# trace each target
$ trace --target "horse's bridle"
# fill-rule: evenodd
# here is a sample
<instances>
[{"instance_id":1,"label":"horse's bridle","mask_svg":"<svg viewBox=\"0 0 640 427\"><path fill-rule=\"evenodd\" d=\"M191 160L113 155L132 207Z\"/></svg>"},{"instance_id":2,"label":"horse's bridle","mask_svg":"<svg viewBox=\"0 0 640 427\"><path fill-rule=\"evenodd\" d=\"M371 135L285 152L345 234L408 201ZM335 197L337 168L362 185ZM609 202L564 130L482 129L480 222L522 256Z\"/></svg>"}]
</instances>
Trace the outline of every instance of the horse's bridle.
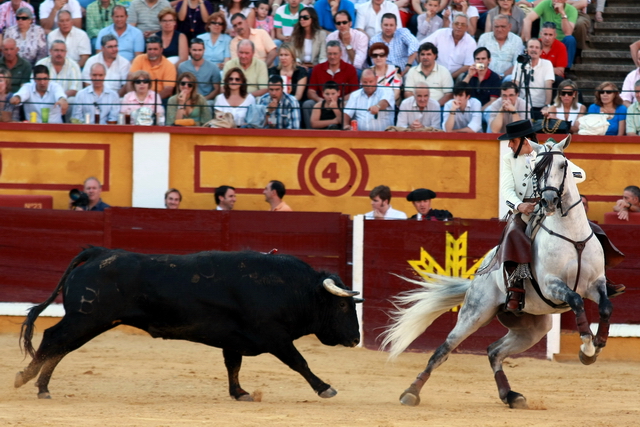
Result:
<instances>
[{"instance_id":1,"label":"horse's bridle","mask_svg":"<svg viewBox=\"0 0 640 427\"><path fill-rule=\"evenodd\" d=\"M542 193L546 191L552 191L556 193L558 201L556 206L560 211L562 217L566 217L571 209L572 209L581 203L581 199L580 199L569 207L566 212L564 212L562 202L562 197L564 190L564 186L567 174L569 168L567 159L563 152L546 151L544 152L538 153L538 156L546 156L561 155L565 158L564 167L564 172L562 181L559 188L551 186L546 186L543 188L535 190L536 196L542 198ZM548 167L550 167L551 163L550 161ZM537 178L536 181L537 184ZM546 179L545 182L546 185Z\"/></svg>"}]
</instances>

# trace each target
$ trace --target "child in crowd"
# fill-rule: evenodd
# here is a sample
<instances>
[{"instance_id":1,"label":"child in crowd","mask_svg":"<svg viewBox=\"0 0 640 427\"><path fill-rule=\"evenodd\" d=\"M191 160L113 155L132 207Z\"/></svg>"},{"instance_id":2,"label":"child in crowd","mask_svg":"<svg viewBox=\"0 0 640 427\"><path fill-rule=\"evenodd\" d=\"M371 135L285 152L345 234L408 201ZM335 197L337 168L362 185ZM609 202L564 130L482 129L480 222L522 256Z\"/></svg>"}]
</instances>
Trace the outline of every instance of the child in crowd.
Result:
<instances>
[{"instance_id":1,"label":"child in crowd","mask_svg":"<svg viewBox=\"0 0 640 427\"><path fill-rule=\"evenodd\" d=\"M272 16L269 16L270 8L268 1L264 0L261 0L258 4L255 10L256 15L255 28L262 29L268 33L273 40L275 37L274 20Z\"/></svg>"},{"instance_id":2,"label":"child in crowd","mask_svg":"<svg viewBox=\"0 0 640 427\"><path fill-rule=\"evenodd\" d=\"M323 96L324 100L315 104L311 116L311 127L314 129L343 129L343 109L342 100L340 97L340 89L337 83L333 81L327 81L323 86Z\"/></svg>"},{"instance_id":3,"label":"child in crowd","mask_svg":"<svg viewBox=\"0 0 640 427\"><path fill-rule=\"evenodd\" d=\"M418 30L415 38L417 38L419 42L437 30L443 27L443 19L439 16L437 14L439 6L439 0L427 0L425 7L426 11L418 16L417 21Z\"/></svg>"}]
</instances>

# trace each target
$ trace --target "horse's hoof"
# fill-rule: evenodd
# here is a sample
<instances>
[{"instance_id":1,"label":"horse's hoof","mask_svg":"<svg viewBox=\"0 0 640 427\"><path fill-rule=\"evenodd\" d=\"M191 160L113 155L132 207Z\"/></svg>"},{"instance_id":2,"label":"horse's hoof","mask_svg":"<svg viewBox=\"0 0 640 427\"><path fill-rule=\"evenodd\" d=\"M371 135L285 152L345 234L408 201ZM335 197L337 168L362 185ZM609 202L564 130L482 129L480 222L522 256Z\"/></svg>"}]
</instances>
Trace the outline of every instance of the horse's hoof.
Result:
<instances>
[{"instance_id":1,"label":"horse's hoof","mask_svg":"<svg viewBox=\"0 0 640 427\"><path fill-rule=\"evenodd\" d=\"M507 397L507 402L511 409L529 409L525 397L519 393L514 392L509 390Z\"/></svg>"},{"instance_id":2,"label":"horse's hoof","mask_svg":"<svg viewBox=\"0 0 640 427\"><path fill-rule=\"evenodd\" d=\"M17 388L18 388L25 384L25 382L23 376L23 371L21 371L16 374L14 382L14 387Z\"/></svg>"},{"instance_id":3,"label":"horse's hoof","mask_svg":"<svg viewBox=\"0 0 640 427\"><path fill-rule=\"evenodd\" d=\"M579 352L579 359L583 365L590 365L596 362L598 354L597 353L592 356L587 356L581 349Z\"/></svg>"},{"instance_id":4,"label":"horse's hoof","mask_svg":"<svg viewBox=\"0 0 640 427\"><path fill-rule=\"evenodd\" d=\"M329 387L328 389L320 393L318 393L319 396L323 398L329 398L333 397L337 395L337 392L333 387Z\"/></svg>"},{"instance_id":5,"label":"horse's hoof","mask_svg":"<svg viewBox=\"0 0 640 427\"><path fill-rule=\"evenodd\" d=\"M42 393L38 393L38 399L51 399L51 396L49 392L40 392Z\"/></svg>"},{"instance_id":6,"label":"horse's hoof","mask_svg":"<svg viewBox=\"0 0 640 427\"><path fill-rule=\"evenodd\" d=\"M255 401L254 400L250 394L244 394L234 398L238 401L251 402Z\"/></svg>"},{"instance_id":7,"label":"horse's hoof","mask_svg":"<svg viewBox=\"0 0 640 427\"><path fill-rule=\"evenodd\" d=\"M419 405L420 401L420 399L419 395L408 389L404 391L400 397L400 401L403 405L408 406L415 406Z\"/></svg>"}]
</instances>

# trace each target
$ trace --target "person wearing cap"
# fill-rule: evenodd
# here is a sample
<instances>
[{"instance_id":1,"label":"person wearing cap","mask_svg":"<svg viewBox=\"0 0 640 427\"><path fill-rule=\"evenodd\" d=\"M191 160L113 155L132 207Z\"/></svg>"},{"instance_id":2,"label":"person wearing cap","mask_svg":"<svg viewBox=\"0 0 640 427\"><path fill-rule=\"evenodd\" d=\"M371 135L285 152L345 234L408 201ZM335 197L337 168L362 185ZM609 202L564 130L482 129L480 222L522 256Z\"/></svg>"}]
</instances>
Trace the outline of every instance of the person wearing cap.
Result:
<instances>
[{"instance_id":1,"label":"person wearing cap","mask_svg":"<svg viewBox=\"0 0 640 427\"><path fill-rule=\"evenodd\" d=\"M408 219L422 221L420 220L441 221L451 220L454 216L447 210L431 209L431 200L437 197L436 193L429 189L419 188L409 193L406 198L408 202L412 202L417 211L418 212Z\"/></svg>"},{"instance_id":2,"label":"person wearing cap","mask_svg":"<svg viewBox=\"0 0 640 427\"><path fill-rule=\"evenodd\" d=\"M533 173L535 166L537 153L544 149L537 141L535 133L540 127L533 127L529 120L521 120L506 125L506 133L497 139L507 141L512 152L503 156L500 178L500 192L513 214L508 221L499 250L498 259L502 260L508 276L506 311L518 313L524 308L524 278L532 278L528 265L531 260L531 240L524 232L532 214L537 212L539 199L534 192ZM605 252L605 266L612 266L621 261L623 255L615 248L601 229L597 225L590 223ZM583 182L586 177L584 170L567 160L577 184ZM610 297L621 294L625 289L624 285L616 285L607 282L607 290Z\"/></svg>"}]
</instances>

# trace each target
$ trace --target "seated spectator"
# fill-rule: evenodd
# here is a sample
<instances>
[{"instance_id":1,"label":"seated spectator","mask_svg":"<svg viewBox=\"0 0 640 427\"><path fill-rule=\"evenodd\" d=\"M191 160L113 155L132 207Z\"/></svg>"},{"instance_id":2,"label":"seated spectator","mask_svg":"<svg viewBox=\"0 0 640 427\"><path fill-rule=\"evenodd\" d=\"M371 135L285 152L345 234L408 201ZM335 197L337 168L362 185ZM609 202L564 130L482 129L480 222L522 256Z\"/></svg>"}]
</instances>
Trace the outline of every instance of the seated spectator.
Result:
<instances>
[{"instance_id":1,"label":"seated spectator","mask_svg":"<svg viewBox=\"0 0 640 427\"><path fill-rule=\"evenodd\" d=\"M57 22L58 28L50 32L47 37L48 45L50 49L55 40L63 40L67 49L67 57L76 62L80 68L82 68L92 52L91 44L88 35L82 30L72 25L70 12L62 9L58 14Z\"/></svg>"},{"instance_id":2,"label":"seated spectator","mask_svg":"<svg viewBox=\"0 0 640 427\"><path fill-rule=\"evenodd\" d=\"M440 104L436 101L430 98L430 90L426 83L422 82L417 82L413 90L414 95L408 98L404 99L400 105L397 121L397 127L408 128L415 130L426 128L442 129L441 118Z\"/></svg>"},{"instance_id":3,"label":"seated spectator","mask_svg":"<svg viewBox=\"0 0 640 427\"><path fill-rule=\"evenodd\" d=\"M407 219L406 213L393 209L390 204L391 196L391 191L389 187L384 185L380 185L371 190L369 196L371 200L371 205L373 210L365 214L364 219L382 219L386 220L393 219Z\"/></svg>"},{"instance_id":4,"label":"seated spectator","mask_svg":"<svg viewBox=\"0 0 640 427\"><path fill-rule=\"evenodd\" d=\"M490 51L492 60L488 67L503 80L510 80L517 57L523 53L523 46L521 38L511 32L511 24L507 15L498 15L493 20L493 31L481 35L478 42L478 47L485 47Z\"/></svg>"},{"instance_id":5,"label":"seated spectator","mask_svg":"<svg viewBox=\"0 0 640 427\"><path fill-rule=\"evenodd\" d=\"M577 133L579 129L579 118L585 115L587 109L584 105L578 102L578 89L576 83L571 80L564 80L559 85L557 95L555 99L554 104L549 107L547 113L549 118L570 121L571 123L571 133Z\"/></svg>"},{"instance_id":6,"label":"seated spectator","mask_svg":"<svg viewBox=\"0 0 640 427\"><path fill-rule=\"evenodd\" d=\"M382 31L381 25L382 21L382 16L387 13L392 13L396 16L399 28L402 28L402 22L398 7L394 2L382 0L369 0L356 6L357 11L355 28L365 32L369 38L371 38Z\"/></svg>"},{"instance_id":7,"label":"seated spectator","mask_svg":"<svg viewBox=\"0 0 640 427\"><path fill-rule=\"evenodd\" d=\"M10 0L0 4L0 43L2 40L2 34L4 30L17 24L16 15L17 10L23 7L29 8L33 16L34 10L32 6L27 2L23 0Z\"/></svg>"},{"instance_id":8,"label":"seated spectator","mask_svg":"<svg viewBox=\"0 0 640 427\"><path fill-rule=\"evenodd\" d=\"M490 33L493 28L493 22L496 17L500 15L507 17L510 25L509 31L515 35L520 36L525 16L525 12L521 8L516 5L516 0L497 0L497 6L488 11L486 19L484 33Z\"/></svg>"},{"instance_id":9,"label":"seated spectator","mask_svg":"<svg viewBox=\"0 0 640 427\"><path fill-rule=\"evenodd\" d=\"M172 94L175 88L176 74L176 67L162 55L162 40L156 36L151 36L146 41L146 49L147 53L139 55L134 59L131 65L130 72L135 72L141 70L146 71L154 82L154 90L163 100L169 98Z\"/></svg>"},{"instance_id":10,"label":"seated spectator","mask_svg":"<svg viewBox=\"0 0 640 427\"><path fill-rule=\"evenodd\" d=\"M591 18L587 13L587 6L591 3L591 0L567 0L567 4L574 6L578 10L578 15L572 34L575 37L577 45L576 56L580 56L581 51L588 48L587 42L589 41L589 35L591 32ZM599 2L603 2L605 0L596 0ZM597 11L596 13L596 19L597 17Z\"/></svg>"},{"instance_id":11,"label":"seated spectator","mask_svg":"<svg viewBox=\"0 0 640 427\"><path fill-rule=\"evenodd\" d=\"M328 80L323 86L323 100L314 105L313 111L311 114L311 128L316 129L344 129L343 101L340 95L340 88L337 83Z\"/></svg>"},{"instance_id":12,"label":"seated spectator","mask_svg":"<svg viewBox=\"0 0 640 427\"><path fill-rule=\"evenodd\" d=\"M237 47L237 57L227 62L223 70L226 76L228 71L234 68L240 68L246 78L247 90L255 97L261 96L267 92L268 76L268 71L265 63L256 58L253 43L249 40L241 40Z\"/></svg>"},{"instance_id":13,"label":"seated spectator","mask_svg":"<svg viewBox=\"0 0 640 427\"><path fill-rule=\"evenodd\" d=\"M404 97L407 98L413 96L413 90L418 82L424 82L430 89L430 97L442 106L449 100L452 99L452 94L453 80L450 73L444 66L440 65L436 62L438 57L438 48L430 42L426 42L421 44L418 51L418 57L420 64L415 67L411 68L405 77L405 88Z\"/></svg>"},{"instance_id":14,"label":"seated spectator","mask_svg":"<svg viewBox=\"0 0 640 427\"><path fill-rule=\"evenodd\" d=\"M77 0L68 0L63 3L59 1L51 0L44 0L39 7L39 23L44 30L48 32L56 28L56 19L57 13L61 10L69 11L71 14L73 25L78 28L82 28L82 8Z\"/></svg>"},{"instance_id":15,"label":"seated spectator","mask_svg":"<svg viewBox=\"0 0 640 427\"><path fill-rule=\"evenodd\" d=\"M338 29L326 37L327 43L331 41L337 41L341 49L341 60L360 70L364 67L367 57L368 37L362 32L351 28L352 24L351 17L347 11L342 10L337 12L335 18L335 24Z\"/></svg>"},{"instance_id":16,"label":"seated spectator","mask_svg":"<svg viewBox=\"0 0 640 427\"><path fill-rule=\"evenodd\" d=\"M266 116L266 128L277 129L300 129L300 106L296 98L284 92L282 76L277 75L273 75L269 77L268 93L262 96L257 103L267 107Z\"/></svg>"},{"instance_id":17,"label":"seated spectator","mask_svg":"<svg viewBox=\"0 0 640 427\"><path fill-rule=\"evenodd\" d=\"M305 94L307 81L307 69L298 65L296 55L292 45L288 43L283 43L279 49L279 63L277 67L273 67L268 70L269 75L279 75L283 81L284 92L295 97L297 101L301 102Z\"/></svg>"},{"instance_id":18,"label":"seated spectator","mask_svg":"<svg viewBox=\"0 0 640 427\"><path fill-rule=\"evenodd\" d=\"M50 56L38 61L37 65L45 65L49 70L49 75L51 80L59 84L65 92L67 98L71 98L75 96L78 91L82 88L82 77L80 68L76 62L71 59L66 57L67 50L64 41L57 40L52 43L50 51ZM72 99L68 99L69 103L73 103Z\"/></svg>"},{"instance_id":19,"label":"seated spectator","mask_svg":"<svg viewBox=\"0 0 640 427\"><path fill-rule=\"evenodd\" d=\"M635 136L640 134L640 80L637 80L634 85L635 102L629 106L627 111L626 126L626 134Z\"/></svg>"},{"instance_id":20,"label":"seated spectator","mask_svg":"<svg viewBox=\"0 0 640 427\"><path fill-rule=\"evenodd\" d=\"M614 212L618 212L618 219L629 221L629 212L640 212L640 187L632 185L631 186L627 186L624 190L622 199L619 199L613 209Z\"/></svg>"},{"instance_id":21,"label":"seated spectator","mask_svg":"<svg viewBox=\"0 0 640 427\"><path fill-rule=\"evenodd\" d=\"M540 58L540 54L542 49L542 45L539 39L530 39L527 43L527 52L531 59L524 67L524 72L522 66L515 67L512 76L512 80L521 88L520 97L525 98L527 85L529 85L531 117L536 120L542 119L543 115L541 111L544 107L551 103L553 91L552 86L555 79L551 62ZM531 80L528 83L526 80L527 74Z\"/></svg>"},{"instance_id":22,"label":"seated spectator","mask_svg":"<svg viewBox=\"0 0 640 427\"><path fill-rule=\"evenodd\" d=\"M458 14L454 19L453 27L439 29L420 43L430 42L438 48L441 53L437 58L438 63L448 69L454 79L468 70L470 65L473 64L473 53L477 47L475 40L466 31L468 24L468 18L463 14Z\"/></svg>"},{"instance_id":23,"label":"seated spectator","mask_svg":"<svg viewBox=\"0 0 640 427\"><path fill-rule=\"evenodd\" d=\"M307 99L303 104L303 113L305 124L310 128L310 117L314 105L322 100L321 95L324 83L329 81L333 81L339 85L343 99L347 100L352 92L357 89L358 85L357 71L353 66L341 60L341 49L338 41L334 40L327 42L326 49L327 62L321 63L314 67L307 90Z\"/></svg>"},{"instance_id":24,"label":"seated spectator","mask_svg":"<svg viewBox=\"0 0 640 427\"><path fill-rule=\"evenodd\" d=\"M171 6L168 0L132 0L128 8L129 15L127 20L128 24L135 26L142 32L145 39L157 32L161 30L161 28L158 15L160 11Z\"/></svg>"},{"instance_id":25,"label":"seated spectator","mask_svg":"<svg viewBox=\"0 0 640 427\"><path fill-rule=\"evenodd\" d=\"M214 198L216 205L216 210L220 211L229 210L233 210L237 198L235 188L231 186L227 185L220 185L214 192Z\"/></svg>"},{"instance_id":26,"label":"seated spectator","mask_svg":"<svg viewBox=\"0 0 640 427\"><path fill-rule=\"evenodd\" d=\"M256 19L254 28L266 30L265 31L269 34L272 39L276 38L275 34L274 21L273 17L269 15L271 9L268 0L259 0L256 7L254 8Z\"/></svg>"},{"instance_id":27,"label":"seated spectator","mask_svg":"<svg viewBox=\"0 0 640 427\"><path fill-rule=\"evenodd\" d=\"M595 17L594 18L596 22L604 22L603 17L604 8L606 3L606 0L597 0Z\"/></svg>"},{"instance_id":28,"label":"seated spectator","mask_svg":"<svg viewBox=\"0 0 640 427\"><path fill-rule=\"evenodd\" d=\"M477 7L471 5L465 0L451 0L449 5L443 12L443 27L453 28L455 23L455 18L459 15L464 15L468 18L465 30L471 37L475 37L476 31L478 25L479 13Z\"/></svg>"},{"instance_id":29,"label":"seated spectator","mask_svg":"<svg viewBox=\"0 0 640 427\"><path fill-rule=\"evenodd\" d=\"M214 65L221 71L231 58L230 45L231 41L231 37L225 33L227 26L226 20L222 12L215 12L209 16L209 32L201 34L197 37L204 41L204 59Z\"/></svg>"},{"instance_id":30,"label":"seated spectator","mask_svg":"<svg viewBox=\"0 0 640 427\"><path fill-rule=\"evenodd\" d=\"M178 16L173 8L169 7L161 10L158 14L158 19L160 23L161 30L154 34L161 39L163 48L162 55L172 63L177 65L188 59L188 41L186 36L177 30L177 24Z\"/></svg>"},{"instance_id":31,"label":"seated spectator","mask_svg":"<svg viewBox=\"0 0 640 427\"><path fill-rule=\"evenodd\" d=\"M73 108L72 119L78 123L85 123L85 118L88 113L91 124L106 124L110 122L116 123L120 112L120 98L117 92L105 84L105 78L107 74L105 66L97 61L90 68L90 73L91 84L78 92L75 98ZM99 123L95 123L96 115L99 119Z\"/></svg>"},{"instance_id":32,"label":"seated spectator","mask_svg":"<svg viewBox=\"0 0 640 427\"><path fill-rule=\"evenodd\" d=\"M399 99L400 93L400 89L402 85L402 75L394 65L387 62L389 52L389 48L385 43L377 42L371 45L369 49L369 56L372 60L373 64L371 68L373 71L377 81L378 86L393 88L395 100Z\"/></svg>"},{"instance_id":33,"label":"seated spectator","mask_svg":"<svg viewBox=\"0 0 640 427\"><path fill-rule=\"evenodd\" d=\"M275 44L266 31L259 29L251 28L247 19L244 15L237 13L232 17L233 27L237 34L230 42L231 57L235 60L237 53L237 47L240 41L245 40L251 40L254 46L254 54L258 60L265 62L268 67L272 67L277 52Z\"/></svg>"},{"instance_id":34,"label":"seated spectator","mask_svg":"<svg viewBox=\"0 0 640 427\"><path fill-rule=\"evenodd\" d=\"M100 52L88 59L82 72L82 78L85 86L90 85L90 74L91 66L97 63L102 64L106 70L106 86L123 97L126 92L126 84L131 65L129 61L119 54L118 39L112 34L107 34L102 37L101 44L102 48Z\"/></svg>"},{"instance_id":35,"label":"seated spectator","mask_svg":"<svg viewBox=\"0 0 640 427\"><path fill-rule=\"evenodd\" d=\"M626 123L625 123L627 108L623 103L619 93L618 87L613 82L603 82L596 88L595 97L595 103L589 106L586 114L606 114L610 125L605 134L606 135L625 135L626 129Z\"/></svg>"},{"instance_id":36,"label":"seated spectator","mask_svg":"<svg viewBox=\"0 0 640 427\"><path fill-rule=\"evenodd\" d=\"M221 93L215 98L215 109L224 112L228 112L233 115L235 124L238 128L245 124L245 119L249 105L256 104L255 97L248 92L248 85L244 74L241 68L237 67L228 70L225 75Z\"/></svg>"},{"instance_id":37,"label":"seated spectator","mask_svg":"<svg viewBox=\"0 0 640 427\"><path fill-rule=\"evenodd\" d=\"M369 44L380 43L387 45L389 49L387 61L400 69L404 73L410 69L416 58L419 45L417 39L405 28L398 28L396 15L390 13L385 13L382 18L382 32L372 37Z\"/></svg>"},{"instance_id":38,"label":"seated spectator","mask_svg":"<svg viewBox=\"0 0 640 427\"><path fill-rule=\"evenodd\" d=\"M237 34L232 22L234 15L239 14L243 15L248 22L249 28L255 28L255 11L251 4L251 0L223 0L219 10L224 13L227 25L227 32L231 37L235 37Z\"/></svg>"},{"instance_id":39,"label":"seated spectator","mask_svg":"<svg viewBox=\"0 0 640 427\"><path fill-rule=\"evenodd\" d=\"M177 31L185 35L188 41L207 31L206 27L210 16L215 10L211 2L207 0L200 0L193 2L190 0L179 0L175 6L177 13Z\"/></svg>"},{"instance_id":40,"label":"seated spectator","mask_svg":"<svg viewBox=\"0 0 640 427\"><path fill-rule=\"evenodd\" d=\"M345 117L345 127L353 120L356 120L359 131L384 131L388 127L394 125L394 114L395 100L393 91L389 88L385 87L378 87L376 77L374 73L371 69L366 69L362 71L361 80L361 84L362 88L352 93L347 103L344 111Z\"/></svg>"},{"instance_id":41,"label":"seated spectator","mask_svg":"<svg viewBox=\"0 0 640 427\"><path fill-rule=\"evenodd\" d=\"M625 106L629 107L634 100L634 88L635 84L640 78L640 61L638 53L640 50L640 41L638 41L629 46L631 51L634 64L636 68L627 74L623 83L621 97L623 100Z\"/></svg>"},{"instance_id":42,"label":"seated spectator","mask_svg":"<svg viewBox=\"0 0 640 427\"><path fill-rule=\"evenodd\" d=\"M16 121L16 122L20 120L20 110L18 106L10 103L10 101L14 94L11 90L11 72L5 68L0 68L0 94L1 116L0 118L2 122Z\"/></svg>"},{"instance_id":43,"label":"seated spectator","mask_svg":"<svg viewBox=\"0 0 640 427\"><path fill-rule=\"evenodd\" d=\"M552 64L554 71L555 79L554 88L560 81L564 80L565 74L565 68L567 68L568 63L566 47L556 39L556 28L554 22L544 22L540 31L540 40L542 44L541 58L549 60Z\"/></svg>"},{"instance_id":44,"label":"seated spectator","mask_svg":"<svg viewBox=\"0 0 640 427\"><path fill-rule=\"evenodd\" d=\"M86 25L85 23L86 32L90 40L92 48L96 45L96 40L100 31L108 26L113 24L112 16L114 7L117 5L116 1L108 0L97 0L90 3L86 8Z\"/></svg>"},{"instance_id":45,"label":"seated spectator","mask_svg":"<svg viewBox=\"0 0 640 427\"><path fill-rule=\"evenodd\" d=\"M501 92L500 98L488 107L489 116L487 120L489 132L502 134L506 133L506 125L524 119L526 110L526 102L519 96L519 87L513 82L509 81L502 84L500 92Z\"/></svg>"},{"instance_id":46,"label":"seated spectator","mask_svg":"<svg viewBox=\"0 0 640 427\"><path fill-rule=\"evenodd\" d=\"M446 132L477 133L482 131L482 114L480 101L475 98L471 98L471 89L467 83L457 83L453 90L453 99L446 103L443 110L443 127Z\"/></svg>"},{"instance_id":47,"label":"seated spectator","mask_svg":"<svg viewBox=\"0 0 640 427\"><path fill-rule=\"evenodd\" d=\"M220 72L219 68L204 59L204 54L205 50L203 40L194 37L191 41L189 53L190 53L190 60L181 63L177 69L180 74L187 72L194 74L198 83L197 88L199 93L212 105L214 99L220 91Z\"/></svg>"},{"instance_id":48,"label":"seated spectator","mask_svg":"<svg viewBox=\"0 0 640 427\"><path fill-rule=\"evenodd\" d=\"M309 71L318 63L326 61L326 44L327 32L321 28L318 22L318 16L314 8L310 7L303 9L300 13L300 18L298 22L294 27L291 37L291 43L295 50L298 63L304 67ZM342 0L347 2L350 0Z\"/></svg>"},{"instance_id":49,"label":"seated spectator","mask_svg":"<svg viewBox=\"0 0 640 427\"><path fill-rule=\"evenodd\" d=\"M164 196L165 206L168 209L179 209L180 204L182 200L182 196L179 190L174 188L170 188L167 192L166 191Z\"/></svg>"},{"instance_id":50,"label":"seated spectator","mask_svg":"<svg viewBox=\"0 0 640 427\"><path fill-rule=\"evenodd\" d=\"M44 28L34 24L34 17L30 8L22 7L17 10L16 15L17 24L4 30L4 38L15 40L21 57L29 62L32 66L41 59L47 56L47 47Z\"/></svg>"},{"instance_id":51,"label":"seated spectator","mask_svg":"<svg viewBox=\"0 0 640 427\"><path fill-rule=\"evenodd\" d=\"M15 40L10 38L5 38L2 43L2 57L0 57L0 67L4 67L11 72L11 92L17 92L22 84L29 81L32 69L30 63L18 55L18 48Z\"/></svg>"},{"instance_id":52,"label":"seated spectator","mask_svg":"<svg viewBox=\"0 0 640 427\"><path fill-rule=\"evenodd\" d=\"M417 29L416 36L417 40L422 40L429 36L439 29L443 28L443 18L437 15L440 1L438 0L426 0L425 5L426 11L418 15L417 20Z\"/></svg>"},{"instance_id":53,"label":"seated spectator","mask_svg":"<svg viewBox=\"0 0 640 427\"><path fill-rule=\"evenodd\" d=\"M145 40L142 32L137 27L127 24L127 10L124 6L116 5L112 11L112 17L113 23L100 31L97 38L95 48L98 53L101 48L101 41L104 36L108 34L114 35L118 42L119 54L131 62L137 56L143 53L145 49Z\"/></svg>"},{"instance_id":54,"label":"seated spectator","mask_svg":"<svg viewBox=\"0 0 640 427\"><path fill-rule=\"evenodd\" d=\"M170 126L179 123L178 120L193 119L195 126L200 126L212 119L212 113L207 101L198 91L198 83L195 75L189 72L183 72L178 77L176 86L177 88L177 94L168 99L167 106L166 124Z\"/></svg>"},{"instance_id":55,"label":"seated spectator","mask_svg":"<svg viewBox=\"0 0 640 427\"><path fill-rule=\"evenodd\" d=\"M274 26L276 34L276 39L282 42L290 42L292 31L293 33L293 28L299 20L299 12L306 6L299 0L288 0L287 4L278 7L274 15Z\"/></svg>"},{"instance_id":56,"label":"seated spectator","mask_svg":"<svg viewBox=\"0 0 640 427\"><path fill-rule=\"evenodd\" d=\"M122 99L120 112L126 115L130 115L135 111L143 107L148 107L159 116L164 116L164 109L160 96L151 89L151 75L146 71L143 70L133 71L130 78L133 90L124 95Z\"/></svg>"},{"instance_id":57,"label":"seated spectator","mask_svg":"<svg viewBox=\"0 0 640 427\"><path fill-rule=\"evenodd\" d=\"M479 100L484 111L492 102L497 100L500 94L501 78L496 74L490 70L491 54L487 48L483 47L479 47L474 52L474 57L475 63L470 66L469 70L462 81L468 84L471 89L471 96Z\"/></svg>"},{"instance_id":58,"label":"seated spectator","mask_svg":"<svg viewBox=\"0 0 640 427\"><path fill-rule=\"evenodd\" d=\"M447 210L431 209L431 200L437 197L436 193L428 189L421 188L414 190L407 195L406 199L413 204L417 212L408 219L420 221L447 221L453 219L453 215Z\"/></svg>"},{"instance_id":59,"label":"seated spectator","mask_svg":"<svg viewBox=\"0 0 640 427\"><path fill-rule=\"evenodd\" d=\"M10 100L11 105L17 105L22 103L26 118L30 118L32 112L36 112L36 123L43 123L42 118L42 110L45 108L49 110L48 123L62 123L62 116L68 111L68 104L65 93L61 86L54 82L51 82L49 76L49 69L43 65L36 65L33 69L34 80L23 85L14 95Z\"/></svg>"},{"instance_id":60,"label":"seated spectator","mask_svg":"<svg viewBox=\"0 0 640 427\"><path fill-rule=\"evenodd\" d=\"M317 0L313 6L318 16L318 20L320 27L329 32L336 31L335 20L334 19L338 11L345 10L348 14L352 23L355 19L355 7L353 2L349 0Z\"/></svg>"}]
</instances>

